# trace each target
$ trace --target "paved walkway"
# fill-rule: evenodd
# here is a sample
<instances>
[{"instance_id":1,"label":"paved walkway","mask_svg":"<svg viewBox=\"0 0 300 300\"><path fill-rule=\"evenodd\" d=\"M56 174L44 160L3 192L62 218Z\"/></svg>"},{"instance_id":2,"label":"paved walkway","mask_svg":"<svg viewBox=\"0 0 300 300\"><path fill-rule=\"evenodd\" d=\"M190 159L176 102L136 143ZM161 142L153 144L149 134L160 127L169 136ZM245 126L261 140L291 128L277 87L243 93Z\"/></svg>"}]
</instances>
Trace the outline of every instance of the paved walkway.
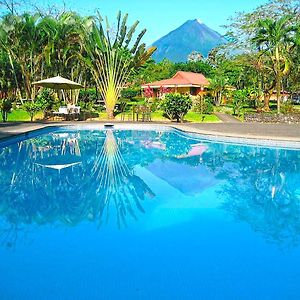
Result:
<instances>
[{"instance_id":1,"label":"paved walkway","mask_svg":"<svg viewBox=\"0 0 300 300\"><path fill-rule=\"evenodd\" d=\"M266 140L274 140L294 142L300 142L300 124L271 124L249 123L244 123L240 122L236 123L187 123L183 124L173 123L157 123L154 122L150 123L146 123L147 125L160 124L175 127L182 130L204 134L208 135L232 137L252 138ZM95 124L102 124L105 122L85 122L41 123L35 123L18 122L14 123L0 123L0 139L9 137L50 126L54 126L72 124L76 125ZM133 124L133 123L123 122L120 124ZM134 123L136 125L141 124L143 123Z\"/></svg>"},{"instance_id":2,"label":"paved walkway","mask_svg":"<svg viewBox=\"0 0 300 300\"><path fill-rule=\"evenodd\" d=\"M5 123L0 123L0 139L1 139L17 135L28 132L34 130L40 129L46 127L47 127L47 125L42 123L36 123L12 122L9 122Z\"/></svg>"},{"instance_id":3,"label":"paved walkway","mask_svg":"<svg viewBox=\"0 0 300 300\"><path fill-rule=\"evenodd\" d=\"M233 116L225 113L215 113L216 116L224 123L240 123L242 122Z\"/></svg>"}]
</instances>

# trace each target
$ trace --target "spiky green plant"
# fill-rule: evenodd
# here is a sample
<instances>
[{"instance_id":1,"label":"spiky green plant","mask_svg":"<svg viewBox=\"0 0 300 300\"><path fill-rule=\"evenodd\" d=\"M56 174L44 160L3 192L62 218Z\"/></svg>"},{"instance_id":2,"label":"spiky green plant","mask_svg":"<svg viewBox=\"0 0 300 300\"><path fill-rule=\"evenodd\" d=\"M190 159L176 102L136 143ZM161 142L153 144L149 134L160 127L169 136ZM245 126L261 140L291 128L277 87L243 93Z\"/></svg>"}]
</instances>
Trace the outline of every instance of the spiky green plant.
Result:
<instances>
[{"instance_id":1,"label":"spiky green plant","mask_svg":"<svg viewBox=\"0 0 300 300\"><path fill-rule=\"evenodd\" d=\"M124 14L123 18L120 11L117 17L117 25L113 32L106 18L106 25L103 25L104 21L99 14L98 21L94 23L93 29L86 34L85 47L87 54L83 59L91 69L94 80L106 106L106 111L109 118L114 118L113 111L122 90L125 86L129 77L135 69L143 65L156 49L155 46L147 49L144 43L140 43L147 29L142 30L137 36L133 43L133 38L139 22L137 21L128 29L127 24L128 14Z\"/></svg>"}]
</instances>

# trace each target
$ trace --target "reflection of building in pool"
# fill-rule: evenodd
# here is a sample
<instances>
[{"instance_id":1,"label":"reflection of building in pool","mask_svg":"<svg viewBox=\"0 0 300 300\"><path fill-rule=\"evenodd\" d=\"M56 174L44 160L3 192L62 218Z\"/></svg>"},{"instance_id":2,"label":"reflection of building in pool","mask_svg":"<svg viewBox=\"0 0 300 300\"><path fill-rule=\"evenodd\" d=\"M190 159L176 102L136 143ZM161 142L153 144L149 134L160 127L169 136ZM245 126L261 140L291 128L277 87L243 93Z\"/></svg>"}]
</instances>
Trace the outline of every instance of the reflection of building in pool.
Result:
<instances>
[{"instance_id":1,"label":"reflection of building in pool","mask_svg":"<svg viewBox=\"0 0 300 300\"><path fill-rule=\"evenodd\" d=\"M194 166L187 163L179 163L179 158L178 161L173 161L167 160L162 162L162 161L157 160L149 164L146 168L154 175L158 177L166 182L184 194L190 196L198 194L211 187L218 183L218 180L215 179L214 174L209 171L206 167L202 165ZM180 159L181 162L184 159Z\"/></svg>"},{"instance_id":2,"label":"reflection of building in pool","mask_svg":"<svg viewBox=\"0 0 300 300\"><path fill-rule=\"evenodd\" d=\"M179 156L176 158L183 158L194 157L198 157L200 162L201 160L202 162L202 157L204 153L208 150L208 146L200 143L201 144L195 144L191 145L191 148L188 153Z\"/></svg>"},{"instance_id":3,"label":"reflection of building in pool","mask_svg":"<svg viewBox=\"0 0 300 300\"><path fill-rule=\"evenodd\" d=\"M159 142L150 142L142 146L152 149L159 149L164 151L164 157L163 161L159 160L155 160L149 163L146 168L153 174L166 182L181 192L187 195L196 195L213 186L218 182L212 173L207 169L205 165L200 165L203 159L203 155L208 149L208 145L190 140L183 137L172 132L167 132L160 136Z\"/></svg>"}]
</instances>

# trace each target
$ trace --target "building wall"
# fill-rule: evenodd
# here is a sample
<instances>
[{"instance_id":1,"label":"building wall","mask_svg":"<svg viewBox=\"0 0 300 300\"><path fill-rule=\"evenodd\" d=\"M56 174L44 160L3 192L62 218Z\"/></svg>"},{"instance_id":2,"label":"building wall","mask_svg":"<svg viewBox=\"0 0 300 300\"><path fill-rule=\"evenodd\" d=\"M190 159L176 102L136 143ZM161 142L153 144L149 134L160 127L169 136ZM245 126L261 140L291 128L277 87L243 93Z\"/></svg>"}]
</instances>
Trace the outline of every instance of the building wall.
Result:
<instances>
[{"instance_id":1,"label":"building wall","mask_svg":"<svg viewBox=\"0 0 300 300\"><path fill-rule=\"evenodd\" d=\"M203 95L206 94L206 91L198 87L179 87L175 88L169 88L169 91L172 93L177 93L189 95L195 96L199 95ZM159 97L159 89L154 89L154 93L156 97Z\"/></svg>"}]
</instances>

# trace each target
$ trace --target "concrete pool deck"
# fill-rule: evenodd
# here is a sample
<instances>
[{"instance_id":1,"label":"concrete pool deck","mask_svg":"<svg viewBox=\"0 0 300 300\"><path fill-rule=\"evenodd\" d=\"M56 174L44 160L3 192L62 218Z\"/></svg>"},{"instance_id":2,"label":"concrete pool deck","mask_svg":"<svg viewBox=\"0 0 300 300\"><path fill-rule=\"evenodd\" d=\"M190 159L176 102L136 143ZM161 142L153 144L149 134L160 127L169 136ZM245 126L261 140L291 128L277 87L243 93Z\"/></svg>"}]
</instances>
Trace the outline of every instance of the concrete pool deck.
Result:
<instances>
[{"instance_id":1,"label":"concrete pool deck","mask_svg":"<svg viewBox=\"0 0 300 300\"><path fill-rule=\"evenodd\" d=\"M271 124L249 123L185 123L181 124L173 123L159 123L155 122L147 123L137 122L133 123L127 122L115 122L115 124L134 124L136 126L140 124L145 125L160 125L173 127L184 131L202 134L203 135L236 138L261 140L266 142L269 141L293 142L300 145L300 124ZM26 133L51 126L83 125L102 125L108 122L32 122L34 123L26 122L9 122L7 123L0 123L0 140Z\"/></svg>"}]
</instances>

